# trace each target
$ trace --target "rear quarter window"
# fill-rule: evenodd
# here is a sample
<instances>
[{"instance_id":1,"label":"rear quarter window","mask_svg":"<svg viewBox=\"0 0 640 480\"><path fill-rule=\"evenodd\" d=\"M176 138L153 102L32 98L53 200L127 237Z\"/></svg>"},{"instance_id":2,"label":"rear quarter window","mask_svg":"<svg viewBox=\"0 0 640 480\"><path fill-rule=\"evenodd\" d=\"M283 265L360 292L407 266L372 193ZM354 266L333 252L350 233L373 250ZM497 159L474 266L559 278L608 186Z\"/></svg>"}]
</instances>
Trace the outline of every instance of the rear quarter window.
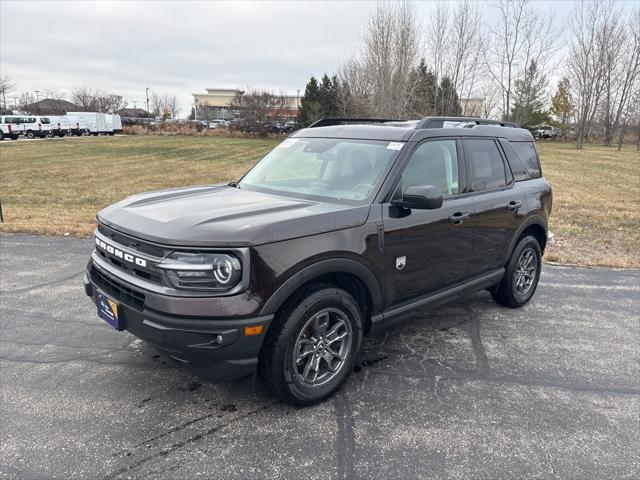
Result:
<instances>
[{"instance_id":1,"label":"rear quarter window","mask_svg":"<svg viewBox=\"0 0 640 480\"><path fill-rule=\"evenodd\" d=\"M509 142L523 163L529 174L530 178L537 178L541 177L541 167L535 146L533 142Z\"/></svg>"}]
</instances>

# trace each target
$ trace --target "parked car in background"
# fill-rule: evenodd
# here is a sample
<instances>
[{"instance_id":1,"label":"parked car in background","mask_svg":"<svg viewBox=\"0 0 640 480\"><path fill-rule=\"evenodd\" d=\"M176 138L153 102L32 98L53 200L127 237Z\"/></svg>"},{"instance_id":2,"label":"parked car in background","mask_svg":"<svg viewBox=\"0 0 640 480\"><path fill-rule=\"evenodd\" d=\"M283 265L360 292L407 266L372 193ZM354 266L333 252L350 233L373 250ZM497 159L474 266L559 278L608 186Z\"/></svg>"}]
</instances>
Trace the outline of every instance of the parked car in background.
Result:
<instances>
[{"instance_id":1,"label":"parked car in background","mask_svg":"<svg viewBox=\"0 0 640 480\"><path fill-rule=\"evenodd\" d=\"M86 128L89 134L95 135L111 133L113 131L112 128L108 128L106 123L105 114L98 112L68 112L68 116L79 116L83 117L86 122Z\"/></svg>"},{"instance_id":2,"label":"parked car in background","mask_svg":"<svg viewBox=\"0 0 640 480\"><path fill-rule=\"evenodd\" d=\"M25 128L25 133L26 137L32 139L37 137L44 138L51 135L51 122L49 117L39 116L25 116L27 117L22 117L25 122L24 124Z\"/></svg>"},{"instance_id":3,"label":"parked car in background","mask_svg":"<svg viewBox=\"0 0 640 480\"><path fill-rule=\"evenodd\" d=\"M214 119L216 120L211 120L208 125L208 128L212 129L219 128L228 128L229 124L229 122L223 119Z\"/></svg>"},{"instance_id":4,"label":"parked car in background","mask_svg":"<svg viewBox=\"0 0 640 480\"><path fill-rule=\"evenodd\" d=\"M24 127L22 123L20 117L12 116L2 116L0 119L0 140L7 138L14 140L17 140L20 134L24 131Z\"/></svg>"},{"instance_id":5,"label":"parked car in background","mask_svg":"<svg viewBox=\"0 0 640 480\"><path fill-rule=\"evenodd\" d=\"M104 114L105 124L105 133L112 135L116 133L122 133L122 123L120 115L116 114Z\"/></svg>"},{"instance_id":6,"label":"parked car in background","mask_svg":"<svg viewBox=\"0 0 640 480\"><path fill-rule=\"evenodd\" d=\"M552 126L546 125L542 126L535 130L535 137L545 139L557 138L559 135L559 130Z\"/></svg>"},{"instance_id":7,"label":"parked car in background","mask_svg":"<svg viewBox=\"0 0 640 480\"><path fill-rule=\"evenodd\" d=\"M71 135L71 124L69 118L65 116L50 116L49 119L51 122L51 131L53 136L63 137L67 135Z\"/></svg>"},{"instance_id":8,"label":"parked car in background","mask_svg":"<svg viewBox=\"0 0 640 480\"><path fill-rule=\"evenodd\" d=\"M76 136L87 135L89 132L86 119L82 115L70 114L68 113L66 116L70 124L70 130L71 134Z\"/></svg>"},{"instance_id":9,"label":"parked car in background","mask_svg":"<svg viewBox=\"0 0 640 480\"><path fill-rule=\"evenodd\" d=\"M283 129L284 133L288 133L292 132L297 129L297 122L294 120L290 120L285 123L284 122Z\"/></svg>"}]
</instances>

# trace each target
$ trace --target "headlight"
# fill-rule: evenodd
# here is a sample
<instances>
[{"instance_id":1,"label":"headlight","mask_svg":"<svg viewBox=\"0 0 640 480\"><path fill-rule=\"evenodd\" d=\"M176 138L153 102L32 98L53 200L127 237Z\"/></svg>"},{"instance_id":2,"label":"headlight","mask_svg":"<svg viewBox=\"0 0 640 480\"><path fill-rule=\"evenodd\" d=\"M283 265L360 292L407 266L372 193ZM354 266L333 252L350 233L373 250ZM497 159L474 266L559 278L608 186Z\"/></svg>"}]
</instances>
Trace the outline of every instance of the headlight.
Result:
<instances>
[{"instance_id":1,"label":"headlight","mask_svg":"<svg viewBox=\"0 0 640 480\"><path fill-rule=\"evenodd\" d=\"M242 276L242 265L238 258L231 254L217 253L197 253L173 252L164 261L156 266L164 271L168 280L175 288L182 289L214 291L227 291L237 285Z\"/></svg>"}]
</instances>

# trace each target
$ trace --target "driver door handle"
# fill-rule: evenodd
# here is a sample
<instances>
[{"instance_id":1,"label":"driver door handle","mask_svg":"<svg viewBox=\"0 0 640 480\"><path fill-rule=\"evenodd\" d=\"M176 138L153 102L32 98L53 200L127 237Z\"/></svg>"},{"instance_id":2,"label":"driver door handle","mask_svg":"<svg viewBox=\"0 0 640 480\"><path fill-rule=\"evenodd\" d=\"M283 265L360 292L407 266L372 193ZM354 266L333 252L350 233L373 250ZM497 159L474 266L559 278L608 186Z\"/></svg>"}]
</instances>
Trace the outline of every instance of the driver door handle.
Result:
<instances>
[{"instance_id":1,"label":"driver door handle","mask_svg":"<svg viewBox=\"0 0 640 480\"><path fill-rule=\"evenodd\" d=\"M516 210L518 209L522 206L522 202L520 201L510 201L506 206L507 209L512 210Z\"/></svg>"},{"instance_id":2,"label":"driver door handle","mask_svg":"<svg viewBox=\"0 0 640 480\"><path fill-rule=\"evenodd\" d=\"M471 213L469 212L457 212L452 215L448 217L448 219L451 223L458 224L462 224L464 220L465 220L471 217Z\"/></svg>"}]
</instances>

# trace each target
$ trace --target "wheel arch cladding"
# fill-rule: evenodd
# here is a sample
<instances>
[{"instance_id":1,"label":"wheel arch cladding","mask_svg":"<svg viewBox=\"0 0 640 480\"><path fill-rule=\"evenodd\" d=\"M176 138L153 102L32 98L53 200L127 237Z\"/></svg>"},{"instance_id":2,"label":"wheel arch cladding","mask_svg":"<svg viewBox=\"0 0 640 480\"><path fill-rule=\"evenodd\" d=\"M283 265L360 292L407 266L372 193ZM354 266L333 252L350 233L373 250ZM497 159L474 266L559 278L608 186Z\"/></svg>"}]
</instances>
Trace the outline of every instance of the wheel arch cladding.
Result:
<instances>
[{"instance_id":1,"label":"wheel arch cladding","mask_svg":"<svg viewBox=\"0 0 640 480\"><path fill-rule=\"evenodd\" d=\"M520 240L526 236L531 235L538 241L542 254L544 253L547 242L547 229L546 222L543 217L536 215L531 217L523 223L514 238L510 247L510 252L513 252L513 250Z\"/></svg>"},{"instance_id":2,"label":"wheel arch cladding","mask_svg":"<svg viewBox=\"0 0 640 480\"><path fill-rule=\"evenodd\" d=\"M295 273L276 290L261 310L261 315L274 314L284 305L287 300L299 290L310 283L320 282L332 284L350 293L362 308L365 322L365 331L369 329L370 316L382 309L382 291L374 274L364 265L354 260L341 258L324 260L308 266Z\"/></svg>"}]
</instances>

